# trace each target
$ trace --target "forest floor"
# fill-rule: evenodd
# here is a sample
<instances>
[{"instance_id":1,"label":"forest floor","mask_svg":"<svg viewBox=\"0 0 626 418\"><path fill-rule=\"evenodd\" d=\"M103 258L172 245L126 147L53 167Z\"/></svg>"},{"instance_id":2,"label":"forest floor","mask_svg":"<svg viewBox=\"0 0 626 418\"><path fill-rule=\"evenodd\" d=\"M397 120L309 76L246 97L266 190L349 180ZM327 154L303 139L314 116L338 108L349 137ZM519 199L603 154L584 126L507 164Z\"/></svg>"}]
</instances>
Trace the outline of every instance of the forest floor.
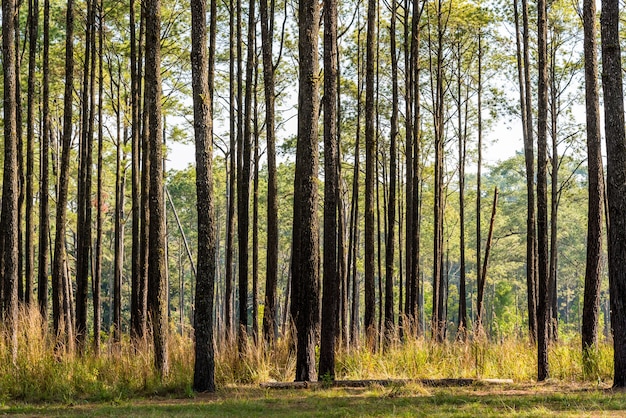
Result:
<instances>
[{"instance_id":1,"label":"forest floor","mask_svg":"<svg viewBox=\"0 0 626 418\"><path fill-rule=\"evenodd\" d=\"M135 399L123 399L105 403L35 404L8 402L0 405L0 414L15 416L124 416L128 417L147 416L196 416L295 417L317 416L328 417L395 416L455 417L524 416L606 416L611 417L626 416L626 392L613 390L604 384L587 384L550 381L544 383L473 384L468 386L431 387L416 383L399 383L386 386L374 384L364 388L331 388L317 387L305 389L271 389L258 386L234 385L220 388L214 394L195 394L185 398L175 397L159 397Z\"/></svg>"}]
</instances>

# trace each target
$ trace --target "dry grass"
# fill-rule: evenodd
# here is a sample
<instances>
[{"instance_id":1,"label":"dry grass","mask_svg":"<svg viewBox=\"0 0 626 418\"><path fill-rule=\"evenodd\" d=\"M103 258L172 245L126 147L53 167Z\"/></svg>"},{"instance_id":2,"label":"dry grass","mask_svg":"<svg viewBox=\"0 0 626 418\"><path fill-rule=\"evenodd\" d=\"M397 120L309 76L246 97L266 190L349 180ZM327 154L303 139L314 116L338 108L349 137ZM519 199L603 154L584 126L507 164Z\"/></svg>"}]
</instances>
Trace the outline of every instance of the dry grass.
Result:
<instances>
[{"instance_id":1,"label":"dry grass","mask_svg":"<svg viewBox=\"0 0 626 418\"><path fill-rule=\"evenodd\" d=\"M163 379L154 369L152 352L149 346L135 347L125 338L120 344L109 340L103 341L102 351L98 356L89 347L83 355L64 352L43 325L36 311L24 312L20 314L17 363L13 364L6 338L0 338L0 400L48 401L72 403L83 400L112 401L156 395L192 396L193 356L193 342L189 336L183 337L171 332L169 342L170 374ZM347 351L342 349L337 353L336 379L404 379L427 378L509 378L519 383L532 383L536 375L536 352L534 346L525 341L513 338L496 343L484 341L435 343L423 338L411 338L401 343L396 341L382 351L373 352L363 347ZM263 343L256 345L250 341L243 356L238 355L236 343L219 343L216 348L216 382L219 387L254 384L266 381L292 381L295 374L295 354L288 340L280 339L271 350L266 350ZM593 366L587 373L583 373L579 338L569 338L551 347L550 358L551 376L561 382L610 383L612 375L612 348L604 343L592 356Z\"/></svg>"}]
</instances>

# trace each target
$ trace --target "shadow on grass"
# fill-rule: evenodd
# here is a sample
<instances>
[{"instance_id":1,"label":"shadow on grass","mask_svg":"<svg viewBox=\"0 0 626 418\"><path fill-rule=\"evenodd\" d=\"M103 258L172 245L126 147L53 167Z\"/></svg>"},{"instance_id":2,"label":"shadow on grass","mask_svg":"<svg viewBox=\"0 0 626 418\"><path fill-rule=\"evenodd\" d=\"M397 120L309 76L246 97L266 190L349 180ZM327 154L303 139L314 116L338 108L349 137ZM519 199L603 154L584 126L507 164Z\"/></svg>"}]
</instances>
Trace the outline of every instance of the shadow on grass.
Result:
<instances>
[{"instance_id":1,"label":"shadow on grass","mask_svg":"<svg viewBox=\"0 0 626 418\"><path fill-rule=\"evenodd\" d=\"M504 387L487 387L478 385L470 387L427 388L417 385L342 389L274 390L255 387L231 387L220 389L216 394L199 394L192 398L181 399L171 398L138 399L109 403L88 403L71 405L29 404L7 404L0 407L0 413L12 415L78 416L209 416L282 417L315 416L327 417L358 416L482 416L572 416L583 415L624 416L626 412L626 393L608 390L600 387L568 386L552 383L540 385L508 385Z\"/></svg>"}]
</instances>

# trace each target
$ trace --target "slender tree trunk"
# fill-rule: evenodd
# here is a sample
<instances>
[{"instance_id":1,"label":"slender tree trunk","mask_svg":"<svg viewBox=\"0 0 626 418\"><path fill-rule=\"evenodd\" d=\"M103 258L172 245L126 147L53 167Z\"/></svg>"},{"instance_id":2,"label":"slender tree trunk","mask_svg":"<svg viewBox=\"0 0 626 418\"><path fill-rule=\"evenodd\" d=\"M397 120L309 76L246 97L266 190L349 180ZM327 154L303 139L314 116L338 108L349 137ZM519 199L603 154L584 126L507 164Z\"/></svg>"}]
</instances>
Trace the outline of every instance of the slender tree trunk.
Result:
<instances>
[{"instance_id":1,"label":"slender tree trunk","mask_svg":"<svg viewBox=\"0 0 626 418\"><path fill-rule=\"evenodd\" d=\"M532 101L530 71L530 48L529 44L530 34L528 19L528 7L527 0L522 0L523 28L524 81L525 103L524 108L526 136L524 142L524 149L526 169L527 189L527 263L526 267L527 281L527 292L530 340L535 341L537 337L537 248L536 210L534 185L535 179L533 138Z\"/></svg>"},{"instance_id":2,"label":"slender tree trunk","mask_svg":"<svg viewBox=\"0 0 626 418\"><path fill-rule=\"evenodd\" d=\"M198 228L198 268L196 280L196 292L194 322L195 341L194 390L215 392L213 324L213 309L216 262L215 256L216 242L213 195L212 158L212 100L209 92L208 73L212 71L213 63L207 59L206 0L191 0L192 20L192 81L194 112L194 131L196 146L196 177ZM212 11L211 16L212 23L216 17ZM215 25L211 24L211 30L215 30Z\"/></svg>"},{"instance_id":3,"label":"slender tree trunk","mask_svg":"<svg viewBox=\"0 0 626 418\"><path fill-rule=\"evenodd\" d=\"M623 263L626 259L625 235L626 231L626 137L624 125L624 107L619 29L619 2L615 0L603 0L601 6L602 80L604 103L605 131L607 154L607 193L609 226L608 231L608 249L611 326L613 331L614 351L614 387L626 387L626 347L623 343L626 339L626 316L624 296L626 292L626 267Z\"/></svg>"},{"instance_id":4,"label":"slender tree trunk","mask_svg":"<svg viewBox=\"0 0 626 418\"><path fill-rule=\"evenodd\" d=\"M125 182L123 178L122 167L122 154L121 121L120 92L121 74L118 74L118 80L115 84L116 91L112 93L112 97L117 97L117 102L114 108L116 111L116 128L117 132L116 145L115 207L114 222L114 255L113 278L113 340L117 343L121 342L122 322L121 312L122 310L122 300L121 302L122 293L123 257L124 249L123 241L124 229L123 225L124 215L123 211L124 207L124 186ZM118 66L118 71L122 71Z\"/></svg>"},{"instance_id":5,"label":"slender tree trunk","mask_svg":"<svg viewBox=\"0 0 626 418\"><path fill-rule=\"evenodd\" d=\"M254 344L258 345L258 292L259 270L259 174L259 140L258 117L258 103L257 96L258 74L255 55L254 85L253 124L254 149L253 192L253 222L252 264L253 268L252 277L252 331ZM256 38L255 40L255 50L256 48Z\"/></svg>"},{"instance_id":6,"label":"slender tree trunk","mask_svg":"<svg viewBox=\"0 0 626 418\"><path fill-rule=\"evenodd\" d=\"M248 322L248 292L249 268L248 264L249 256L248 246L249 242L249 206L252 135L252 108L254 57L255 52L253 47L255 35L255 0L250 0L248 14L248 23L246 77L244 120L241 155L238 176L238 244L239 256L238 261L239 291L239 314L238 345L239 353L243 354L246 346Z\"/></svg>"},{"instance_id":7,"label":"slender tree trunk","mask_svg":"<svg viewBox=\"0 0 626 418\"><path fill-rule=\"evenodd\" d=\"M589 352L597 349L598 325L600 298L602 239L602 205L604 197L604 181L602 169L599 97L597 81L599 77L598 72L598 56L596 35L596 3L591 0L584 0L583 7L585 70L585 87L587 139L588 183L588 206L587 245L585 279L582 325L583 368L586 373L591 372L594 363Z\"/></svg>"},{"instance_id":8,"label":"slender tree trunk","mask_svg":"<svg viewBox=\"0 0 626 418\"><path fill-rule=\"evenodd\" d=\"M459 302L457 338L463 341L467 338L467 318L466 295L466 267L465 244L465 175L466 143L467 139L463 132L462 109L461 71L462 61L462 55L461 42L459 39L457 53L457 106L458 128L458 154L459 158L458 165L459 189L459 248L460 254L459 269Z\"/></svg>"},{"instance_id":9,"label":"slender tree trunk","mask_svg":"<svg viewBox=\"0 0 626 418\"><path fill-rule=\"evenodd\" d=\"M63 131L61 154L60 171L57 189L58 189L56 219L54 259L52 272L53 302L53 325L57 339L63 335L68 348L71 352L73 344L72 325L69 309L69 300L67 299L69 282L66 271L66 259L65 238L67 218L67 210L70 154L72 138L73 84L74 75L73 48L73 27L74 21L73 0L68 0L66 15L66 38L65 79Z\"/></svg>"},{"instance_id":10,"label":"slender tree trunk","mask_svg":"<svg viewBox=\"0 0 626 418\"><path fill-rule=\"evenodd\" d=\"M482 160L482 40L479 35L478 68L477 103L478 113L478 132L477 155L476 212L476 281L478 289L484 289L484 279L481 274L481 248L482 244L481 231L481 200ZM477 303L476 324L475 334L479 335L484 332L483 325L481 322L482 316L482 306L480 308ZM477 291L477 301L480 300L482 305L482 293Z\"/></svg>"},{"instance_id":11,"label":"slender tree trunk","mask_svg":"<svg viewBox=\"0 0 626 418\"><path fill-rule=\"evenodd\" d=\"M19 180L18 175L18 155L16 87L18 74L15 72L17 56L15 48L15 20L10 19L3 19L2 32L2 54L4 90L4 163L2 199L2 237L3 243L2 262L2 281L4 285L3 299L3 319L8 328L7 338L13 364L17 363L18 335L17 325L18 315L18 232L19 228L18 209ZM17 11L17 3L13 0L2 0L2 16L13 16Z\"/></svg>"},{"instance_id":12,"label":"slender tree trunk","mask_svg":"<svg viewBox=\"0 0 626 418\"><path fill-rule=\"evenodd\" d=\"M39 5L38 0L29 0L29 7L28 11L29 19L29 48L28 71L27 116L26 178L25 237L25 303L30 306L34 301L33 293L34 285L34 225L33 221L34 211L34 163L35 151L34 147L35 139L35 78L38 40L39 32L38 22L39 10Z\"/></svg>"},{"instance_id":13,"label":"slender tree trunk","mask_svg":"<svg viewBox=\"0 0 626 418\"><path fill-rule=\"evenodd\" d=\"M385 265L385 302L384 307L385 315L385 334L388 343L394 335L394 295L393 291L394 271L395 224L396 220L396 180L398 121L398 103L399 99L398 88L398 58L396 48L396 25L397 5L396 0L392 0L391 7L390 38L391 45L392 87L392 112L391 117L389 179L389 196L387 208L387 226Z\"/></svg>"},{"instance_id":14,"label":"slender tree trunk","mask_svg":"<svg viewBox=\"0 0 626 418\"><path fill-rule=\"evenodd\" d=\"M165 233L165 221L163 187L162 142L162 134L160 54L160 11L161 5L160 0L147 0L145 4L146 22L146 106L148 110L150 163L149 212L149 231L148 284L148 304L154 343L155 357L155 367L162 376L167 376L169 369L167 342L168 335L167 301L165 248L166 244Z\"/></svg>"},{"instance_id":15,"label":"slender tree trunk","mask_svg":"<svg viewBox=\"0 0 626 418\"><path fill-rule=\"evenodd\" d=\"M45 324L47 323L48 313L48 298L49 246L48 232L50 228L49 213L49 162L51 129L49 97L49 89L50 85L49 76L49 19L50 21L49 11L50 7L49 0L44 0L43 57L42 72L43 70L43 95L42 99L43 115L43 131L40 137L41 141L40 146L41 150L40 159L40 175L39 236L38 269L38 297L39 311Z\"/></svg>"},{"instance_id":16,"label":"slender tree trunk","mask_svg":"<svg viewBox=\"0 0 626 418\"><path fill-rule=\"evenodd\" d=\"M267 345L271 347L276 338L275 332L277 319L276 306L276 299L278 272L278 206L276 160L275 114L274 67L272 54L274 2L272 2L272 8L268 11L268 0L260 0L263 72L265 95L265 124L266 130L268 175L267 196L267 234L266 265L266 282L263 325L263 334Z\"/></svg>"},{"instance_id":17,"label":"slender tree trunk","mask_svg":"<svg viewBox=\"0 0 626 418\"><path fill-rule=\"evenodd\" d=\"M237 58L237 54L235 34L235 14L234 10L235 0L229 0L230 14L229 26L230 30L229 43L230 48L229 59L229 118L230 122L229 145L229 156L230 168L227 193L228 197L227 229L226 234L226 266L224 300L225 339L229 343L233 337L233 276L234 260L235 209L236 167L236 160L237 150L236 146L237 130L236 87L235 66Z\"/></svg>"},{"instance_id":18,"label":"slender tree trunk","mask_svg":"<svg viewBox=\"0 0 626 418\"><path fill-rule=\"evenodd\" d=\"M365 311L364 324L366 335L366 341L369 348L373 350L375 346L376 335L375 314L375 273L374 258L375 254L374 241L374 191L376 134L374 125L375 119L374 86L375 68L376 10L376 0L368 0L366 53L365 122L366 149L365 188L365 258L364 262L365 268L364 286L365 294Z\"/></svg>"},{"instance_id":19,"label":"slender tree trunk","mask_svg":"<svg viewBox=\"0 0 626 418\"><path fill-rule=\"evenodd\" d=\"M98 40L99 44L98 51L98 74L99 78L98 111L98 145L97 168L97 218L95 252L95 257L94 261L95 265L92 283L92 290L94 310L94 352L98 355L100 351L101 340L100 336L101 324L101 307L100 302L101 296L102 256L103 250L102 246L103 232L103 144L104 140L103 135L103 107L104 85L103 60L103 42L104 38L102 0L98 5Z\"/></svg>"},{"instance_id":20,"label":"slender tree trunk","mask_svg":"<svg viewBox=\"0 0 626 418\"><path fill-rule=\"evenodd\" d=\"M141 222L141 127L140 104L139 69L136 33L135 0L130 0L130 42L131 108L131 181L132 217L131 290L131 326L130 333L132 339L137 340L142 339L142 316L139 310L140 304L141 260L140 256L141 248L140 226Z\"/></svg>"},{"instance_id":21,"label":"slender tree trunk","mask_svg":"<svg viewBox=\"0 0 626 418\"><path fill-rule=\"evenodd\" d=\"M547 83L548 79L547 68L547 6L545 0L538 0L538 50L539 68L538 91L538 124L537 147L538 158L537 165L537 214L538 262L538 307L537 311L538 327L538 381L543 381L549 377L548 357L549 329L549 284L548 215L547 203L548 199L547 188L547 130L548 94Z\"/></svg>"},{"instance_id":22,"label":"slender tree trunk","mask_svg":"<svg viewBox=\"0 0 626 418\"><path fill-rule=\"evenodd\" d=\"M318 119L319 108L318 85L318 40L320 17L320 4L315 0L301 0L298 7L299 23L299 39L298 43L299 59L298 131L294 188L293 242L292 265L292 295L291 314L296 326L297 350L295 380L300 381L311 381L316 379L315 362L316 329L319 322L319 273L318 269L319 255L318 222L317 218L318 198L317 182L318 164Z\"/></svg>"},{"instance_id":23,"label":"slender tree trunk","mask_svg":"<svg viewBox=\"0 0 626 418\"><path fill-rule=\"evenodd\" d=\"M337 338L339 321L340 281L338 266L338 248L337 244L338 228L337 218L339 205L338 138L337 134L338 118L338 75L337 12L338 4L337 0L330 0L325 4L324 21L324 93L325 97L323 102L324 122L324 215L323 286L320 355L319 374L334 379L335 375L335 347Z\"/></svg>"}]
</instances>

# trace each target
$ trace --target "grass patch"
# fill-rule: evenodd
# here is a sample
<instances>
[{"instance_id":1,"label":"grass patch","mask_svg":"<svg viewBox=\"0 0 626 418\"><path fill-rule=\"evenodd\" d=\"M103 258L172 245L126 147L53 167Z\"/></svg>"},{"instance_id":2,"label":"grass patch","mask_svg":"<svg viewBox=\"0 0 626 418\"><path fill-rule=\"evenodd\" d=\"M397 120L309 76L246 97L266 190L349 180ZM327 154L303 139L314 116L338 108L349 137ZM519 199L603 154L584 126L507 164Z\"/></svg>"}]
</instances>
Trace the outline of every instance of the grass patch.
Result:
<instances>
[{"instance_id":1,"label":"grass patch","mask_svg":"<svg viewBox=\"0 0 626 418\"><path fill-rule=\"evenodd\" d=\"M5 339L0 334L0 405L41 404L81 405L85 403L107 403L117 407L133 400L160 397L186 399L195 396L192 390L193 364L193 342L190 335L180 336L172 330L169 341L170 374L163 379L153 367L153 354L149 345L134 347L127 338L119 343L104 339L100 354L88 348L83 355L59 352L54 337L45 331L36 311L21 312L17 362L13 363ZM519 383L532 383L536 376L536 347L520 339L506 339L496 342L483 341L432 343L429 339L410 338L403 342L396 341L383 350L372 352L365 347L337 352L336 379L343 380L472 378L507 378ZM217 402L226 405L237 400L237 408L246 408L247 399L238 396L234 387L245 387L245 397L255 393L249 386L269 381L292 381L295 374L295 354L288 340L282 339L269 351L250 342L244 355L238 355L235 343L218 345L216 353L216 383L222 394L229 394ZM604 343L592 353L593 367L584 370L579 338L564 338L550 348L550 374L556 381L586 385L610 385L612 376L612 347ZM395 388L369 388L378 397L394 399L414 398L415 394L438 393L421 388L399 386ZM255 400L253 395L251 409L255 411L266 398ZM332 391L324 396L342 398ZM291 395L295 400L309 395ZM270 405L275 394L267 398ZM306 404L318 402L311 398ZM358 398L368 398L365 393Z\"/></svg>"},{"instance_id":2,"label":"grass patch","mask_svg":"<svg viewBox=\"0 0 626 418\"><path fill-rule=\"evenodd\" d=\"M473 416L561 416L586 415L621 416L626 409L626 395L622 392L615 392L583 385L547 385L518 384L500 388L475 386L467 388L424 388L419 386L391 387L384 388L376 387L353 389L285 390L276 391L259 389L255 386L243 386L220 388L217 393L209 395L199 395L191 399L171 399L163 398L90 404L52 405L5 405L0 408L0 413L55 416L164 416L168 415L193 416L307 417L312 416L336 417L353 416L450 416L454 417Z\"/></svg>"}]
</instances>

